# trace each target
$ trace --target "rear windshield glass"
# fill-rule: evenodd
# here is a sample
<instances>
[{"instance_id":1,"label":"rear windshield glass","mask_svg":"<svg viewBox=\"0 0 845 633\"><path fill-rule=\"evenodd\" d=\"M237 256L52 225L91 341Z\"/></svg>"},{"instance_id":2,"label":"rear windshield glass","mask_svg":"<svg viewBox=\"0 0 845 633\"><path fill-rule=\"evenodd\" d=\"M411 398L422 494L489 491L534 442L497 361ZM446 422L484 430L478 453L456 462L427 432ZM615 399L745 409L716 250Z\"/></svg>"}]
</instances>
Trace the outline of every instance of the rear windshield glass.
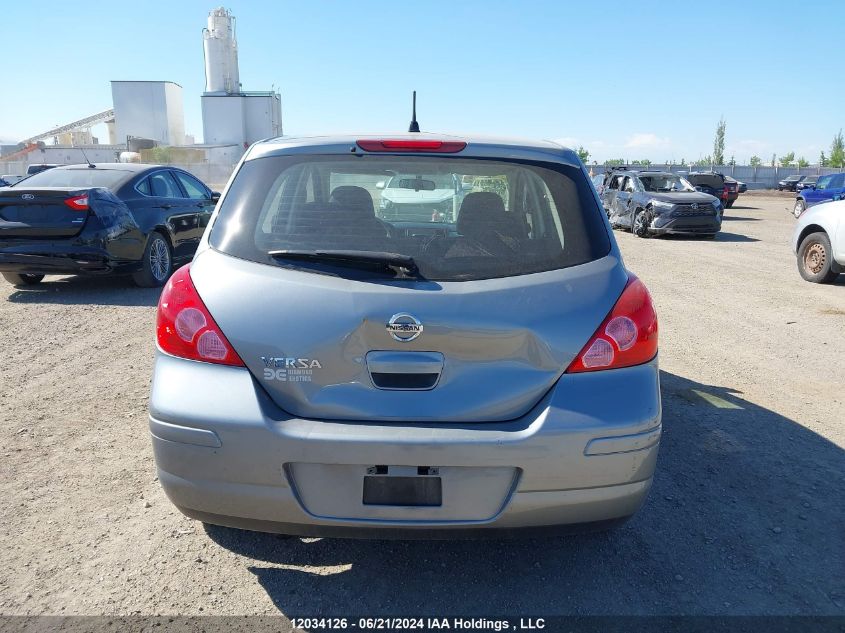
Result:
<instances>
[{"instance_id":1,"label":"rear windshield glass","mask_svg":"<svg viewBox=\"0 0 845 633\"><path fill-rule=\"evenodd\" d=\"M319 251L331 250L391 253L413 258L419 277L436 281L456 281L502 277L547 271L585 263L607 255L611 244L588 180L578 168L554 164L435 157L367 156L338 157L324 156L299 157L287 156L266 157L244 162L227 193L209 238L212 247L237 257L266 264L311 268L313 263L293 262L268 254L278 250ZM348 274L332 267L330 274Z\"/></svg>"},{"instance_id":2,"label":"rear windshield glass","mask_svg":"<svg viewBox=\"0 0 845 633\"><path fill-rule=\"evenodd\" d=\"M100 187L112 189L130 177L131 173L124 170L117 170L81 168L77 169L51 169L42 171L27 178L17 186L24 187L35 186L42 187Z\"/></svg>"},{"instance_id":3,"label":"rear windshield glass","mask_svg":"<svg viewBox=\"0 0 845 633\"><path fill-rule=\"evenodd\" d=\"M678 176L671 174L656 174L652 175L642 175L639 177L645 191L650 192L665 192L688 191L693 191L694 189L690 183Z\"/></svg>"},{"instance_id":4,"label":"rear windshield glass","mask_svg":"<svg viewBox=\"0 0 845 633\"><path fill-rule=\"evenodd\" d=\"M706 186L714 188L722 188L724 181L722 177L716 174L698 174L696 175L690 175L688 178L689 182L699 186Z\"/></svg>"}]
</instances>

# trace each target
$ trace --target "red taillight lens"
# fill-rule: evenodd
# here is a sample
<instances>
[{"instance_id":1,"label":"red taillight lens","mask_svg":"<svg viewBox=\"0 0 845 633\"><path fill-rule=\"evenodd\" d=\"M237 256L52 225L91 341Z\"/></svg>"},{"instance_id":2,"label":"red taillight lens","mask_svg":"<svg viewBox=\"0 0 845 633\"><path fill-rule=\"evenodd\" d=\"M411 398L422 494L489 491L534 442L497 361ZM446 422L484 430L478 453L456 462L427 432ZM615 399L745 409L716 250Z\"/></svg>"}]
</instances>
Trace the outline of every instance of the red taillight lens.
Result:
<instances>
[{"instance_id":1,"label":"red taillight lens","mask_svg":"<svg viewBox=\"0 0 845 633\"><path fill-rule=\"evenodd\" d=\"M358 140L357 144L362 150L373 152L420 152L443 153L456 153L461 151L466 148L467 143L460 141L422 140L413 140L398 139L394 140Z\"/></svg>"},{"instance_id":2,"label":"red taillight lens","mask_svg":"<svg viewBox=\"0 0 845 633\"><path fill-rule=\"evenodd\" d=\"M160 297L157 314L157 342L162 351L173 356L199 361L236 366L244 366L243 362L221 331L208 311L193 284L190 275L190 264L175 271L166 285Z\"/></svg>"},{"instance_id":3,"label":"red taillight lens","mask_svg":"<svg viewBox=\"0 0 845 633\"><path fill-rule=\"evenodd\" d=\"M85 211L89 209L88 200L88 195L84 194L65 199L64 203L69 207L75 210L81 211Z\"/></svg>"},{"instance_id":4,"label":"red taillight lens","mask_svg":"<svg viewBox=\"0 0 845 633\"><path fill-rule=\"evenodd\" d=\"M628 284L612 310L587 344L567 369L567 373L574 373L626 367L646 363L655 357L658 347L658 328L657 317L649 294L644 284L631 274Z\"/></svg>"}]
</instances>

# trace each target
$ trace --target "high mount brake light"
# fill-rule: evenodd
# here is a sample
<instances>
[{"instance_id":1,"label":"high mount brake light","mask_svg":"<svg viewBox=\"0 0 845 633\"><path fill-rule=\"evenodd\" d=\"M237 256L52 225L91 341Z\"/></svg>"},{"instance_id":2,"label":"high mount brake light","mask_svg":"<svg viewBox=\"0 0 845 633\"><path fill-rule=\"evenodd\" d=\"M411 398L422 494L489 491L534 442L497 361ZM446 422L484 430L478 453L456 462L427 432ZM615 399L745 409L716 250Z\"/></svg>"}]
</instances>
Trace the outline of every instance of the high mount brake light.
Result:
<instances>
[{"instance_id":1,"label":"high mount brake light","mask_svg":"<svg viewBox=\"0 0 845 633\"><path fill-rule=\"evenodd\" d=\"M186 265L176 271L165 286L159 301L157 315L157 341L161 350L170 355L192 360L235 366L244 366L243 362L221 331L204 304L193 284L190 274L190 265Z\"/></svg>"},{"instance_id":2,"label":"high mount brake light","mask_svg":"<svg viewBox=\"0 0 845 633\"><path fill-rule=\"evenodd\" d=\"M384 139L382 140L358 140L357 145L363 150L371 152L412 152L435 153L458 153L466 148L467 143L462 141L420 140L392 139Z\"/></svg>"},{"instance_id":3,"label":"high mount brake light","mask_svg":"<svg viewBox=\"0 0 845 633\"><path fill-rule=\"evenodd\" d=\"M610 313L567 370L567 374L626 367L647 363L656 356L658 348L658 322L650 296L644 284L632 274L628 283Z\"/></svg>"},{"instance_id":4,"label":"high mount brake light","mask_svg":"<svg viewBox=\"0 0 845 633\"><path fill-rule=\"evenodd\" d=\"M84 211L89 209L88 200L88 195L86 194L71 197L64 200L65 204L72 209L80 211Z\"/></svg>"}]
</instances>

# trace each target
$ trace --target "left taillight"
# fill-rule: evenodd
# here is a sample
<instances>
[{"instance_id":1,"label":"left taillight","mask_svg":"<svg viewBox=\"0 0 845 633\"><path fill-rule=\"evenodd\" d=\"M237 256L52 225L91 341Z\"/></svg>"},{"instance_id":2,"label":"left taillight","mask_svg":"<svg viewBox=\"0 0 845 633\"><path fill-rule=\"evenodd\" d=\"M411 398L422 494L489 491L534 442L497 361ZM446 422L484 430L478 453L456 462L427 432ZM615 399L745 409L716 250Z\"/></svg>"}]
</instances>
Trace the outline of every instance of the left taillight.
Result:
<instances>
[{"instance_id":1,"label":"left taillight","mask_svg":"<svg viewBox=\"0 0 845 633\"><path fill-rule=\"evenodd\" d=\"M658 326L657 317L649 293L645 286L636 276L630 275L628 283L610 313L568 368L566 373L576 373L627 367L646 363L654 358L658 349Z\"/></svg>"},{"instance_id":2,"label":"left taillight","mask_svg":"<svg viewBox=\"0 0 845 633\"><path fill-rule=\"evenodd\" d=\"M87 194L84 194L71 197L64 200L65 204L72 209L79 211L85 211L89 209L89 200Z\"/></svg>"},{"instance_id":3,"label":"left taillight","mask_svg":"<svg viewBox=\"0 0 845 633\"><path fill-rule=\"evenodd\" d=\"M193 284L190 274L190 265L186 265L176 271L165 286L159 300L157 315L157 342L161 350L170 355L191 360L235 366L244 366L243 362L224 335L206 307Z\"/></svg>"}]
</instances>

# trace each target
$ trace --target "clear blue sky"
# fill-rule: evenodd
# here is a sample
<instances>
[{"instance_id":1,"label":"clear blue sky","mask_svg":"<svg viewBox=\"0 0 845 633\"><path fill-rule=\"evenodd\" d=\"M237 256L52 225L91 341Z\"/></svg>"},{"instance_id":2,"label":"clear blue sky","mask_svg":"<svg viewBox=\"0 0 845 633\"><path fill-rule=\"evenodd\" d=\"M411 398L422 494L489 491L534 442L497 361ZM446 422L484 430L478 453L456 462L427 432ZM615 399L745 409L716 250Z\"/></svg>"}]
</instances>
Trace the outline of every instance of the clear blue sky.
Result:
<instances>
[{"instance_id":1,"label":"clear blue sky","mask_svg":"<svg viewBox=\"0 0 845 633\"><path fill-rule=\"evenodd\" d=\"M714 133L720 115L727 120L727 154L743 162L754 153L769 161L772 153L796 152L814 162L845 122L845 5L839 0L795 3L755 0L673 2L557 1L375 2L230 0L226 5L237 17L241 81L245 90L280 90L285 134L401 130L407 127L411 89L418 89L419 117L423 130L551 138L587 147L595 159L695 160L711 152ZM110 79L172 80L184 87L186 131L201 137L200 93L205 89L201 31L214 1L183 0L103 3L46 0L3 3L3 51L0 139L14 141L111 106Z\"/></svg>"}]
</instances>

